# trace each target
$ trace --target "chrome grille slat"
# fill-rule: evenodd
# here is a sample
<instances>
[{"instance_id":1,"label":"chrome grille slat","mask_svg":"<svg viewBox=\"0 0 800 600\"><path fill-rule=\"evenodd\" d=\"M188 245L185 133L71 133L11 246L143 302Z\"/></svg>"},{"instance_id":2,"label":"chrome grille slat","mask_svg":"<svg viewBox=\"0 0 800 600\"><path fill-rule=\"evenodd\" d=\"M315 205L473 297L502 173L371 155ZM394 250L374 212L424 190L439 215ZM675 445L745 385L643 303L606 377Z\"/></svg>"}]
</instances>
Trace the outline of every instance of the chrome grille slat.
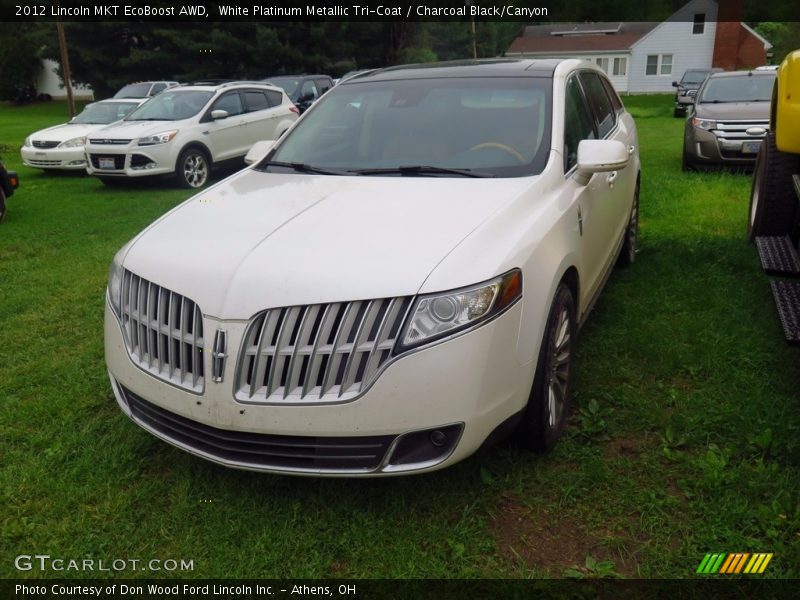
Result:
<instances>
[{"instance_id":1,"label":"chrome grille slat","mask_svg":"<svg viewBox=\"0 0 800 600\"><path fill-rule=\"evenodd\" d=\"M285 404L302 404L346 401L358 395L372 383L389 359L403 320L411 303L411 297L402 297L277 308L270 309L256 315L249 323L240 349L236 373L236 399L247 402Z\"/></svg>"},{"instance_id":2,"label":"chrome grille slat","mask_svg":"<svg viewBox=\"0 0 800 600\"><path fill-rule=\"evenodd\" d=\"M322 362L322 355L320 351L321 340L328 339L334 321L328 318L332 306L334 311L338 311L340 306L338 303L325 305L321 321L320 328L317 332L316 338L310 355L305 379L303 383L301 394L301 399L305 397L308 393L312 382L316 382Z\"/></svg>"},{"instance_id":3,"label":"chrome grille slat","mask_svg":"<svg viewBox=\"0 0 800 600\"><path fill-rule=\"evenodd\" d=\"M189 299L125 270L123 274L122 285L118 310L129 355L132 361L147 372L180 387L196 392L202 392L204 384L202 318L202 313L197 305Z\"/></svg>"}]
</instances>

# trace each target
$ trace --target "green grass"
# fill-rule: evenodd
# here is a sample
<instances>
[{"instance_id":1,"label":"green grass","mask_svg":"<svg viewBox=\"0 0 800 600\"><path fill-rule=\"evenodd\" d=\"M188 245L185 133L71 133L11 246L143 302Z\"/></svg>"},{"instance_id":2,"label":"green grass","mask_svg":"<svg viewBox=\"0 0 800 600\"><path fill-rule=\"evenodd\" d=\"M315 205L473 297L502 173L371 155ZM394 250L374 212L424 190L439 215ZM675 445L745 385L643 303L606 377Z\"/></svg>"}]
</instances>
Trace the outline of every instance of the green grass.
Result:
<instances>
[{"instance_id":1,"label":"green grass","mask_svg":"<svg viewBox=\"0 0 800 600\"><path fill-rule=\"evenodd\" d=\"M0 105L0 141L7 164L21 172L22 188L9 202L7 220L0 231L0 577L15 577L14 556L39 553L66 558L193 559L193 577L413 577L460 578L574 576L692 577L706 552L775 552L765 577L798 577L800 561L800 353L784 345L765 276L760 272L755 249L744 240L750 177L731 173L685 174L680 171L681 120L673 119L668 95L624 98L637 119L643 160L640 252L633 267L615 272L580 337L576 367L575 406L566 437L551 455L538 458L505 445L485 451L447 470L425 476L378 480L319 480L239 472L215 466L162 443L129 422L113 401L103 361L102 319L107 267L115 251L138 231L189 194L166 185L109 189L93 178L45 174L21 166L17 150L28 133L66 119L63 103L19 108ZM148 576L149 572L124 572L125 576Z\"/></svg>"}]
</instances>

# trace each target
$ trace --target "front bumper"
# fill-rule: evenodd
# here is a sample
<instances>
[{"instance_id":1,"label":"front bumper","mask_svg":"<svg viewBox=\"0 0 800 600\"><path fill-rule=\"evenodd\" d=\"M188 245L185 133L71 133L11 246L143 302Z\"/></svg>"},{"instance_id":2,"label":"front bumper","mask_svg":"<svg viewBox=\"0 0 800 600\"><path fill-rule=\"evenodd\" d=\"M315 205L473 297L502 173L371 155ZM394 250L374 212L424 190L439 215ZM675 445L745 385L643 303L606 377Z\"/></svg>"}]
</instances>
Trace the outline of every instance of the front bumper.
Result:
<instances>
[{"instance_id":1,"label":"front bumper","mask_svg":"<svg viewBox=\"0 0 800 600\"><path fill-rule=\"evenodd\" d=\"M26 166L43 169L70 170L85 170L87 165L83 146L62 149L58 148L44 149L40 149L33 147L23 146L20 151L23 162Z\"/></svg>"},{"instance_id":2,"label":"front bumper","mask_svg":"<svg viewBox=\"0 0 800 600\"><path fill-rule=\"evenodd\" d=\"M689 163L694 164L717 165L749 167L754 165L759 146L763 138L754 136L746 140L723 140L712 131L704 130L687 123L684 138L684 152Z\"/></svg>"},{"instance_id":3,"label":"front bumper","mask_svg":"<svg viewBox=\"0 0 800 600\"><path fill-rule=\"evenodd\" d=\"M515 351L523 302L518 302L500 317L466 334L399 357L393 361L364 393L349 402L311 405L242 404L234 398L233 384L241 343L247 323L219 320L203 315L204 331L225 330L230 341L222 382L217 383L208 378L200 395L174 386L140 369L129 357L120 325L110 308L106 305L105 332L106 361L117 401L125 414L148 432L188 452L229 467L271 472L331 476L382 476L435 470L454 464L475 452L496 428L525 407L533 377L533 365L518 365ZM211 347L203 353L207 373L211 372ZM341 460L340 449L352 448L351 460ZM374 458L365 458L364 447L371 446Z\"/></svg>"},{"instance_id":4,"label":"front bumper","mask_svg":"<svg viewBox=\"0 0 800 600\"><path fill-rule=\"evenodd\" d=\"M139 146L134 142L126 145L99 145L87 144L85 153L86 169L89 174L105 177L142 177L173 174L175 167L176 158L173 154L173 142L151 146Z\"/></svg>"}]
</instances>

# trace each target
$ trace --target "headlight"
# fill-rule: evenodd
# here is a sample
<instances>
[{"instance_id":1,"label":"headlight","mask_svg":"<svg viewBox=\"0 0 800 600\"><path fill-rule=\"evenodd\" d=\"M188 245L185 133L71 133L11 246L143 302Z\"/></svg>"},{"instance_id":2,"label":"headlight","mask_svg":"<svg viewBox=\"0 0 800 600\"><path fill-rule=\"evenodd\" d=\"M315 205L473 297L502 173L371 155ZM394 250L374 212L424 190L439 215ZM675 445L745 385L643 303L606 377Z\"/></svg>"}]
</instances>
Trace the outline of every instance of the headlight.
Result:
<instances>
[{"instance_id":1,"label":"headlight","mask_svg":"<svg viewBox=\"0 0 800 600\"><path fill-rule=\"evenodd\" d=\"M123 274L123 269L118 259L119 253L115 257L109 269L108 288L108 295L110 303L115 313L119 316L121 312L121 305L120 305Z\"/></svg>"},{"instance_id":2,"label":"headlight","mask_svg":"<svg viewBox=\"0 0 800 600\"><path fill-rule=\"evenodd\" d=\"M710 130L716 128L716 121L714 120L705 119L694 117L691 122L693 126L705 130Z\"/></svg>"},{"instance_id":3,"label":"headlight","mask_svg":"<svg viewBox=\"0 0 800 600\"><path fill-rule=\"evenodd\" d=\"M175 137L179 130L172 130L137 139L137 145L142 146L156 145L170 142Z\"/></svg>"},{"instance_id":4,"label":"headlight","mask_svg":"<svg viewBox=\"0 0 800 600\"><path fill-rule=\"evenodd\" d=\"M496 316L514 303L522 294L522 276L520 271L515 269L490 281L453 291L420 296L415 302L401 336L398 351L401 352L471 328Z\"/></svg>"},{"instance_id":5,"label":"headlight","mask_svg":"<svg viewBox=\"0 0 800 600\"><path fill-rule=\"evenodd\" d=\"M78 137L66 141L59 144L58 148L72 148L77 147L84 146L86 142L86 136Z\"/></svg>"},{"instance_id":6,"label":"headlight","mask_svg":"<svg viewBox=\"0 0 800 600\"><path fill-rule=\"evenodd\" d=\"M23 146L27 147L31 147L32 145L31 136L27 136L24 141Z\"/></svg>"}]
</instances>

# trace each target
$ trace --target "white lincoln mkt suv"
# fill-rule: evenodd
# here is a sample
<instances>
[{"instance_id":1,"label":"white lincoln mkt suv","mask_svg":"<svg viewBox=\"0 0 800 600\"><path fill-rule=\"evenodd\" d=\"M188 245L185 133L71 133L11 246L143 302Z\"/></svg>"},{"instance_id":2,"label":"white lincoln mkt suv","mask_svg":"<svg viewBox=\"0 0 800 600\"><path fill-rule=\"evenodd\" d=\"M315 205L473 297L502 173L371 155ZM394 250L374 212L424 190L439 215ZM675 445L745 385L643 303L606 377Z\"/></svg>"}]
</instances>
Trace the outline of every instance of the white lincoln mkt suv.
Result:
<instances>
[{"instance_id":1,"label":"white lincoln mkt suv","mask_svg":"<svg viewBox=\"0 0 800 600\"><path fill-rule=\"evenodd\" d=\"M123 412L148 432L195 455L232 467L285 473L337 476L378 476L436 470L460 461L488 442L515 431L524 444L539 451L551 449L563 431L569 404L575 334L615 263L634 261L638 222L639 158L635 124L601 70L581 60L503 60L390 68L352 78L326 93L280 141L257 145L263 153L252 166L189 199L151 225L118 252L110 269L105 318L106 360L115 396Z\"/></svg>"},{"instance_id":2,"label":"white lincoln mkt suv","mask_svg":"<svg viewBox=\"0 0 800 600\"><path fill-rule=\"evenodd\" d=\"M276 138L283 134L298 117L298 110L279 87L259 82L228 82L224 84L175 86L163 91L125 117L122 121L88 136L85 148L87 156L87 172L98 177L106 183L113 183L123 178L145 177L159 175L174 175L180 185L196 189L205 185L212 169L222 163L240 161L256 141Z\"/></svg>"}]
</instances>

